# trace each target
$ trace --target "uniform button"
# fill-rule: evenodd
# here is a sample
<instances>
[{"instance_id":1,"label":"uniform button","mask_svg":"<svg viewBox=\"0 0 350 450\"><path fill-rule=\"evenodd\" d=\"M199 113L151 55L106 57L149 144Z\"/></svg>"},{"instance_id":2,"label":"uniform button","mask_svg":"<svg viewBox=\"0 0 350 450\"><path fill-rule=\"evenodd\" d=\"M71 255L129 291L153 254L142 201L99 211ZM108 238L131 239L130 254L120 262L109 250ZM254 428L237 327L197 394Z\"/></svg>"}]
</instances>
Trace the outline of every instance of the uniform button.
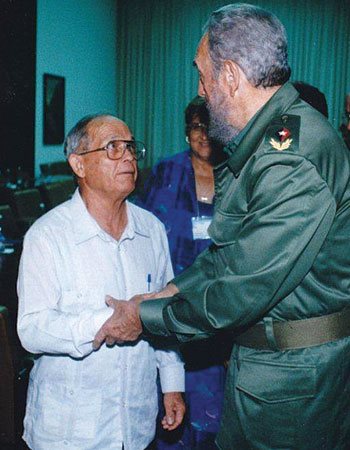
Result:
<instances>
[{"instance_id":1,"label":"uniform button","mask_svg":"<svg viewBox=\"0 0 350 450\"><path fill-rule=\"evenodd\" d=\"M64 445L67 445L65 446L69 445L69 442L68 441L63 441Z\"/></svg>"},{"instance_id":2,"label":"uniform button","mask_svg":"<svg viewBox=\"0 0 350 450\"><path fill-rule=\"evenodd\" d=\"M80 294L79 292L77 295L78 298L81 298L82 296L81 292Z\"/></svg>"},{"instance_id":3,"label":"uniform button","mask_svg":"<svg viewBox=\"0 0 350 450\"><path fill-rule=\"evenodd\" d=\"M69 392L69 396L70 394L72 396L74 393L73 389L72 391L71 389Z\"/></svg>"}]
</instances>

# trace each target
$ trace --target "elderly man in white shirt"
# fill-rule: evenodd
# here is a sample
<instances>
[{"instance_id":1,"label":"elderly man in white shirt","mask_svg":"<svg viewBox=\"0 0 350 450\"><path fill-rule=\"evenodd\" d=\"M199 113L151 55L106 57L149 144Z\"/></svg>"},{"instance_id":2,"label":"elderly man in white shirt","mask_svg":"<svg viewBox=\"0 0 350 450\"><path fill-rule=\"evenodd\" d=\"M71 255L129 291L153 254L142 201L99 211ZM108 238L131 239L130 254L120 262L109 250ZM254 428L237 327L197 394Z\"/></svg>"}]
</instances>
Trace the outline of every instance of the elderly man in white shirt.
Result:
<instances>
[{"instance_id":1,"label":"elderly man in white shirt","mask_svg":"<svg viewBox=\"0 0 350 450\"><path fill-rule=\"evenodd\" d=\"M137 159L144 155L143 144L135 141L127 125L115 117L106 114L84 117L70 132L65 143L66 155L80 185L72 199L55 208L42 217L30 228L25 237L18 278L19 311L18 316L18 332L23 346L29 351L38 355L30 375L25 420L24 439L31 449L40 450L120 450L144 450L154 437L157 411L157 367L159 372L166 415L163 420L163 427L169 430L175 429L182 421L185 409L181 393L184 389L183 363L174 351L155 348L141 338L137 343L108 346L93 351L92 342L96 333L113 312L106 302L109 295L115 298L129 298L140 292L150 292L162 288L173 276L164 226L153 215L128 202L126 198L134 188L137 175Z\"/></svg>"}]
</instances>

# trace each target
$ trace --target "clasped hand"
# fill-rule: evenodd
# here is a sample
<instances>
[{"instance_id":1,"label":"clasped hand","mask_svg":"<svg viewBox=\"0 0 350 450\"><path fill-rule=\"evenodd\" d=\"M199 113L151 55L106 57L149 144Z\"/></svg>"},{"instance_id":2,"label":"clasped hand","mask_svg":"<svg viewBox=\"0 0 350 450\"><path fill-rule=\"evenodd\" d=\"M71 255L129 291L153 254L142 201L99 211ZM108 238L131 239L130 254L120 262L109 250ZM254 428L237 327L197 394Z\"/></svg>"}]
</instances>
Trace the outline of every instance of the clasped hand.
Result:
<instances>
[{"instance_id":1,"label":"clasped hand","mask_svg":"<svg viewBox=\"0 0 350 450\"><path fill-rule=\"evenodd\" d=\"M117 300L110 296L106 296L106 304L110 307L114 309L112 316L105 322L96 335L93 342L93 347L95 350L99 348L105 340L107 345L112 345L116 342L131 341L136 340L140 335L142 331L142 326L139 314L139 303L151 295L144 294L146 295L137 295L133 297L129 301Z\"/></svg>"},{"instance_id":2,"label":"clasped hand","mask_svg":"<svg viewBox=\"0 0 350 450\"><path fill-rule=\"evenodd\" d=\"M133 296L129 301L117 300L110 296L106 296L106 304L114 309L112 316L106 321L97 333L93 342L93 347L95 350L99 348L105 340L107 345L112 345L116 342L133 341L137 340L142 331L142 325L139 314L139 306L142 301L165 297L171 297L179 292L177 287L170 282L163 290L159 292L137 295Z\"/></svg>"}]
</instances>

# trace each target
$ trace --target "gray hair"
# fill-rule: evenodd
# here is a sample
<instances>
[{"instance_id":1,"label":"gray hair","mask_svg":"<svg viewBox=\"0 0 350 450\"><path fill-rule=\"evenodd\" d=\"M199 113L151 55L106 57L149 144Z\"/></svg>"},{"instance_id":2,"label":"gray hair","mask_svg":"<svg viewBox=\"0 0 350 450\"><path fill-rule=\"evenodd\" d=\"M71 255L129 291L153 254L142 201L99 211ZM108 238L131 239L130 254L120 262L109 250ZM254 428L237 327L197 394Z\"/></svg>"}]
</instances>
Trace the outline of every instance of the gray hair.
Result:
<instances>
[{"instance_id":1,"label":"gray hair","mask_svg":"<svg viewBox=\"0 0 350 450\"><path fill-rule=\"evenodd\" d=\"M208 33L209 43L209 51L214 67L214 71L218 76L223 60L231 60L237 63L244 72L249 82L254 86L271 87L283 84L289 79L291 72L287 58L287 40L285 28L276 16L259 7L242 3L225 5L211 14L204 31Z\"/></svg>"},{"instance_id":2,"label":"gray hair","mask_svg":"<svg viewBox=\"0 0 350 450\"><path fill-rule=\"evenodd\" d=\"M87 130L89 124L96 119L107 117L113 117L118 118L111 114L105 113L99 113L97 114L87 115L77 122L77 123L68 133L64 142L64 153L68 159L70 154L75 153L82 143L85 146L87 146L89 142L89 138Z\"/></svg>"}]
</instances>

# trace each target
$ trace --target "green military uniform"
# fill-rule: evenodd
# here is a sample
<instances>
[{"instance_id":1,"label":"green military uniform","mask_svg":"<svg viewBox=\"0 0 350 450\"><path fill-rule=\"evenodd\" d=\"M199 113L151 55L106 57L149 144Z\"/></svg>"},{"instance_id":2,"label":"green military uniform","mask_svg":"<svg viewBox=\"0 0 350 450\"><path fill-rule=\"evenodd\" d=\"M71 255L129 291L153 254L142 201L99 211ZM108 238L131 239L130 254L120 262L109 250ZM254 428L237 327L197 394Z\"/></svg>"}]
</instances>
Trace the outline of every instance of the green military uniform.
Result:
<instances>
[{"instance_id":1,"label":"green military uniform","mask_svg":"<svg viewBox=\"0 0 350 450\"><path fill-rule=\"evenodd\" d=\"M230 155L228 161L215 169L216 205L215 213L209 232L214 244L197 258L194 264L173 280L181 292L171 299L161 299L142 303L141 318L146 332L163 336L176 335L179 341L204 338L222 329L230 330L237 334L259 322L263 323L271 348L263 350L234 344L227 380L223 420L217 442L221 450L265 449L337 450L350 448L350 337L315 346L281 351L276 349L272 321L291 321L331 314L350 306L350 220L349 153L333 129L324 117L301 100L293 86L287 82L251 120L238 146L234 142L226 148Z\"/></svg>"}]
</instances>

